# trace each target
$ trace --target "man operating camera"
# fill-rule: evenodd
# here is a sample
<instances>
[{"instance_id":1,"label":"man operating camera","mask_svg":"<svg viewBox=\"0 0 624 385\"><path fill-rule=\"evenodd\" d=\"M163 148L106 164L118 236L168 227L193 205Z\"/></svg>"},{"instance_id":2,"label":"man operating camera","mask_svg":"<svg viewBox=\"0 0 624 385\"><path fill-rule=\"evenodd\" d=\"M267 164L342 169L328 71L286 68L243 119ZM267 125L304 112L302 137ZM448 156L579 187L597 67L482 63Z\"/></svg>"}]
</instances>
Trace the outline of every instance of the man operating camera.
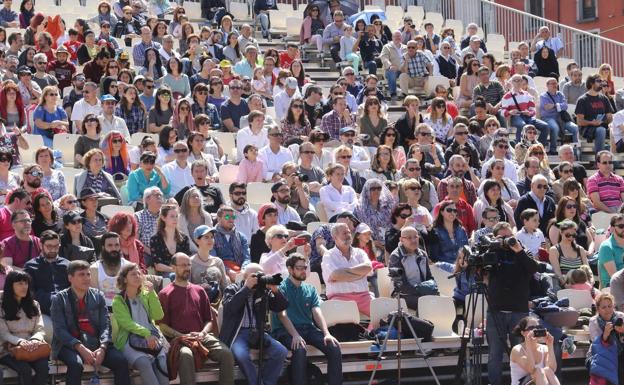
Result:
<instances>
[{"instance_id":1,"label":"man operating camera","mask_svg":"<svg viewBox=\"0 0 624 385\"><path fill-rule=\"evenodd\" d=\"M288 302L285 296L279 291L278 287L281 282L279 275L271 276L265 276L260 265L251 263L245 267L243 282L231 284L225 289L223 299L223 322L220 335L222 342L229 346L237 362L250 385L256 385L259 372L265 385L275 385L282 370L288 351L285 347L275 340L268 334L263 329L267 308L274 312L280 312L288 308ZM261 370L257 371L250 355L250 349L258 349L262 343L264 362L260 362Z\"/></svg>"},{"instance_id":2,"label":"man operating camera","mask_svg":"<svg viewBox=\"0 0 624 385\"><path fill-rule=\"evenodd\" d=\"M531 277L538 271L538 263L527 255L521 244L514 238L511 225L505 222L500 222L493 227L493 234L497 243L495 252L499 256L498 260L491 268L488 273L488 286L489 306L487 314L487 325L486 332L489 348L488 373L490 385L500 385L502 377L502 361L508 337L512 347L521 342L518 336L514 335L513 330L520 320L528 315L528 309Z\"/></svg>"}]
</instances>

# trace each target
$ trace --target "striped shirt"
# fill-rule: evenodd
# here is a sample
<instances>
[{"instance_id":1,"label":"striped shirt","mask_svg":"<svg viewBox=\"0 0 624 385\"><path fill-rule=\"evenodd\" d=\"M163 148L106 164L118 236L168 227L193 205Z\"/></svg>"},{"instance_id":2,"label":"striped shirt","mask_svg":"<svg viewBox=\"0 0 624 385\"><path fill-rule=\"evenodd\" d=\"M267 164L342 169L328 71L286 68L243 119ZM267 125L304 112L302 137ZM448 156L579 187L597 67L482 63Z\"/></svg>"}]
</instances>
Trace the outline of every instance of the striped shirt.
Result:
<instances>
[{"instance_id":1,"label":"striped shirt","mask_svg":"<svg viewBox=\"0 0 624 385\"><path fill-rule=\"evenodd\" d=\"M487 86L480 84L475 87L473 91L473 100L475 100L478 96L482 96L486 102L492 104L490 105L495 105L499 103L503 97L505 92L503 87L498 81L494 80L489 82Z\"/></svg>"},{"instance_id":2,"label":"striped shirt","mask_svg":"<svg viewBox=\"0 0 624 385\"><path fill-rule=\"evenodd\" d=\"M509 117L512 110L517 110L516 101L521 111L528 111L532 114L529 116L534 116L536 111L535 107L535 103L533 97L529 93L525 91L521 91L517 93L510 91L505 94L501 102L501 106L505 117ZM515 102L513 96L515 96Z\"/></svg>"},{"instance_id":3,"label":"striped shirt","mask_svg":"<svg viewBox=\"0 0 624 385\"><path fill-rule=\"evenodd\" d=\"M622 204L621 193L624 193L624 179L621 177L612 173L607 176L603 176L599 171L597 173L588 178L586 186L587 186L587 194L590 195L593 193L598 192L600 201L604 203L608 207L617 207Z\"/></svg>"}]
</instances>

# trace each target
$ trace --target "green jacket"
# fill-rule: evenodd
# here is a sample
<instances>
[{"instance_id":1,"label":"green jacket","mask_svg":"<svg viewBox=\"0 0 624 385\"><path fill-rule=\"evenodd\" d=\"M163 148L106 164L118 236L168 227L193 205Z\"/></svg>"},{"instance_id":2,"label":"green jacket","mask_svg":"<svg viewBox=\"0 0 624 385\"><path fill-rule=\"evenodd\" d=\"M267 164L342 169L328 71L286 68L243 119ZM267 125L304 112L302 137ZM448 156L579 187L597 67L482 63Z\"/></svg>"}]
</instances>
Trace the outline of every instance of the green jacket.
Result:
<instances>
[{"instance_id":1,"label":"green jacket","mask_svg":"<svg viewBox=\"0 0 624 385\"><path fill-rule=\"evenodd\" d=\"M147 337L151 334L148 329L138 324L133 320L129 309L124 298L119 294L114 297L112 304L112 315L113 321L117 323L118 329L114 341L114 345L118 350L123 351L128 339L129 333L136 334L143 337ZM157 294L153 291L143 291L138 294L138 298L142 301L147 310L149 319L153 322L161 319L165 316Z\"/></svg>"}]
</instances>

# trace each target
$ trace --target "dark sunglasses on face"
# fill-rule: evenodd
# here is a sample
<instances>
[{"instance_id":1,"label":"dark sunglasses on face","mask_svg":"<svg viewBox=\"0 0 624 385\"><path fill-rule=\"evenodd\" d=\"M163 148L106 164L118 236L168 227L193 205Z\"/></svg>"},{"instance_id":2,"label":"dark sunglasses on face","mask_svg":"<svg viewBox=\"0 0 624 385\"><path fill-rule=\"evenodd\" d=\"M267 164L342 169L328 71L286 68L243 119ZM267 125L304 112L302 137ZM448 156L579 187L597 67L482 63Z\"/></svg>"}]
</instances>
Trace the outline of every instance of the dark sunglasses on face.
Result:
<instances>
[{"instance_id":1,"label":"dark sunglasses on face","mask_svg":"<svg viewBox=\"0 0 624 385\"><path fill-rule=\"evenodd\" d=\"M145 159L141 162L145 164L149 164L151 165L155 164L155 160L157 159L154 158L147 158L149 159Z\"/></svg>"},{"instance_id":2,"label":"dark sunglasses on face","mask_svg":"<svg viewBox=\"0 0 624 385\"><path fill-rule=\"evenodd\" d=\"M615 163L612 161L602 161L599 163L606 165L612 165Z\"/></svg>"},{"instance_id":3,"label":"dark sunglasses on face","mask_svg":"<svg viewBox=\"0 0 624 385\"><path fill-rule=\"evenodd\" d=\"M245 191L236 191L232 193L232 195L237 196L246 196L247 194L247 192Z\"/></svg>"},{"instance_id":4,"label":"dark sunglasses on face","mask_svg":"<svg viewBox=\"0 0 624 385\"><path fill-rule=\"evenodd\" d=\"M410 214L400 214L399 217L403 219L406 219L410 217L412 215Z\"/></svg>"},{"instance_id":5,"label":"dark sunglasses on face","mask_svg":"<svg viewBox=\"0 0 624 385\"><path fill-rule=\"evenodd\" d=\"M0 157L0 162L11 162L11 159L7 157Z\"/></svg>"},{"instance_id":6,"label":"dark sunglasses on face","mask_svg":"<svg viewBox=\"0 0 624 385\"><path fill-rule=\"evenodd\" d=\"M98 119L96 118L89 118L85 120L86 123L97 122L98 122Z\"/></svg>"},{"instance_id":7,"label":"dark sunglasses on face","mask_svg":"<svg viewBox=\"0 0 624 385\"><path fill-rule=\"evenodd\" d=\"M566 204L565 208L568 209L577 209L578 206L575 204Z\"/></svg>"},{"instance_id":8,"label":"dark sunglasses on face","mask_svg":"<svg viewBox=\"0 0 624 385\"><path fill-rule=\"evenodd\" d=\"M230 86L229 89L232 90L240 90L243 88L240 86ZM216 83L219 84L221 83Z\"/></svg>"},{"instance_id":9,"label":"dark sunglasses on face","mask_svg":"<svg viewBox=\"0 0 624 385\"><path fill-rule=\"evenodd\" d=\"M179 153L184 153L188 152L188 149L186 148L176 148L178 149L174 149L174 153L178 154Z\"/></svg>"},{"instance_id":10,"label":"dark sunglasses on face","mask_svg":"<svg viewBox=\"0 0 624 385\"><path fill-rule=\"evenodd\" d=\"M574 238L576 237L576 233L565 233L564 236L566 238Z\"/></svg>"},{"instance_id":11,"label":"dark sunglasses on face","mask_svg":"<svg viewBox=\"0 0 624 385\"><path fill-rule=\"evenodd\" d=\"M123 142L123 140L121 139L113 139L112 142L114 144L118 144Z\"/></svg>"},{"instance_id":12,"label":"dark sunglasses on face","mask_svg":"<svg viewBox=\"0 0 624 385\"><path fill-rule=\"evenodd\" d=\"M452 213L456 214L458 212L456 208L447 208L449 207L445 208L445 211L448 213Z\"/></svg>"},{"instance_id":13,"label":"dark sunglasses on face","mask_svg":"<svg viewBox=\"0 0 624 385\"><path fill-rule=\"evenodd\" d=\"M294 104L292 107L292 108L303 109L303 105L301 104Z\"/></svg>"},{"instance_id":14,"label":"dark sunglasses on face","mask_svg":"<svg viewBox=\"0 0 624 385\"><path fill-rule=\"evenodd\" d=\"M373 191L381 191L382 189L382 187L380 186L374 186L370 188L371 193Z\"/></svg>"},{"instance_id":15,"label":"dark sunglasses on face","mask_svg":"<svg viewBox=\"0 0 624 385\"><path fill-rule=\"evenodd\" d=\"M509 145L504 144L500 144L496 146L499 148L502 149L509 149Z\"/></svg>"},{"instance_id":16,"label":"dark sunglasses on face","mask_svg":"<svg viewBox=\"0 0 624 385\"><path fill-rule=\"evenodd\" d=\"M26 174L29 175L30 175L37 178L43 176L43 173L40 171L32 171Z\"/></svg>"},{"instance_id":17,"label":"dark sunglasses on face","mask_svg":"<svg viewBox=\"0 0 624 385\"><path fill-rule=\"evenodd\" d=\"M410 187L406 188L406 190L415 191L421 191L422 189L422 187L417 187L413 186L415 187Z\"/></svg>"},{"instance_id":18,"label":"dark sunglasses on face","mask_svg":"<svg viewBox=\"0 0 624 385\"><path fill-rule=\"evenodd\" d=\"M286 239L290 236L287 234L277 234L272 237L274 238L282 239Z\"/></svg>"},{"instance_id":19,"label":"dark sunglasses on face","mask_svg":"<svg viewBox=\"0 0 624 385\"><path fill-rule=\"evenodd\" d=\"M615 224L614 227L617 227L619 229L624 229L624 224L620 223L622 224Z\"/></svg>"}]
</instances>

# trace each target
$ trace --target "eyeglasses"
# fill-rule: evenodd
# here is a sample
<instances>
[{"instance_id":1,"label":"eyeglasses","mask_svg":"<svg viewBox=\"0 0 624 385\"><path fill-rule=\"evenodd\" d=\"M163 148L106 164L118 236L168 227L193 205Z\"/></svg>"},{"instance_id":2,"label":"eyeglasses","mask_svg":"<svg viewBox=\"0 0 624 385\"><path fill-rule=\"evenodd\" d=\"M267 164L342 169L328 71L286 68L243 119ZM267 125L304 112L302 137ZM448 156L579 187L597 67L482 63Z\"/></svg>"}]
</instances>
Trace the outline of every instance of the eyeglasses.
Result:
<instances>
[{"instance_id":1,"label":"eyeglasses","mask_svg":"<svg viewBox=\"0 0 624 385\"><path fill-rule=\"evenodd\" d=\"M418 48L413 46L408 46L407 49L410 50L415 50Z\"/></svg>"},{"instance_id":2,"label":"eyeglasses","mask_svg":"<svg viewBox=\"0 0 624 385\"><path fill-rule=\"evenodd\" d=\"M491 221L497 221L501 218L498 216L493 216L491 217L485 217L486 220Z\"/></svg>"},{"instance_id":3,"label":"eyeglasses","mask_svg":"<svg viewBox=\"0 0 624 385\"><path fill-rule=\"evenodd\" d=\"M464 131L460 132L456 132L455 135L464 136L464 135L468 135L468 132Z\"/></svg>"},{"instance_id":4,"label":"eyeglasses","mask_svg":"<svg viewBox=\"0 0 624 385\"><path fill-rule=\"evenodd\" d=\"M509 149L509 145L504 144L500 144L496 146L500 149Z\"/></svg>"},{"instance_id":5,"label":"eyeglasses","mask_svg":"<svg viewBox=\"0 0 624 385\"><path fill-rule=\"evenodd\" d=\"M72 204L77 204L78 202L78 200L70 200L66 201L66 203L71 205Z\"/></svg>"},{"instance_id":6,"label":"eyeglasses","mask_svg":"<svg viewBox=\"0 0 624 385\"><path fill-rule=\"evenodd\" d=\"M406 188L406 190L411 191L421 191L422 189L422 187L412 186L414 187L410 187Z\"/></svg>"},{"instance_id":7,"label":"eyeglasses","mask_svg":"<svg viewBox=\"0 0 624 385\"><path fill-rule=\"evenodd\" d=\"M81 224L82 224L82 220L72 220L74 221L70 221L69 223L74 225Z\"/></svg>"},{"instance_id":8,"label":"eyeglasses","mask_svg":"<svg viewBox=\"0 0 624 385\"><path fill-rule=\"evenodd\" d=\"M174 149L174 153L178 154L179 153L184 153L188 152L188 149L186 148L176 148L178 149Z\"/></svg>"},{"instance_id":9,"label":"eyeglasses","mask_svg":"<svg viewBox=\"0 0 624 385\"><path fill-rule=\"evenodd\" d=\"M419 135L421 136L428 137L433 136L433 134L428 132L420 132Z\"/></svg>"},{"instance_id":10,"label":"eyeglasses","mask_svg":"<svg viewBox=\"0 0 624 385\"><path fill-rule=\"evenodd\" d=\"M142 161L142 163L147 164L153 164L151 165L155 164L155 158L147 158Z\"/></svg>"},{"instance_id":11,"label":"eyeglasses","mask_svg":"<svg viewBox=\"0 0 624 385\"><path fill-rule=\"evenodd\" d=\"M35 64L39 65L43 64L47 64L47 62L38 62Z\"/></svg>"},{"instance_id":12,"label":"eyeglasses","mask_svg":"<svg viewBox=\"0 0 624 385\"><path fill-rule=\"evenodd\" d=\"M457 214L458 210L455 208L447 208L449 207L445 208L445 210L448 214L449 213Z\"/></svg>"},{"instance_id":13,"label":"eyeglasses","mask_svg":"<svg viewBox=\"0 0 624 385\"><path fill-rule=\"evenodd\" d=\"M85 123L96 123L100 121L96 118L89 118L85 120Z\"/></svg>"},{"instance_id":14,"label":"eyeglasses","mask_svg":"<svg viewBox=\"0 0 624 385\"><path fill-rule=\"evenodd\" d=\"M246 196L247 194L247 192L245 191L236 191L231 194L234 196Z\"/></svg>"},{"instance_id":15,"label":"eyeglasses","mask_svg":"<svg viewBox=\"0 0 624 385\"><path fill-rule=\"evenodd\" d=\"M620 223L622 224L615 224L614 227L617 227L619 229L624 229L624 224Z\"/></svg>"},{"instance_id":16,"label":"eyeglasses","mask_svg":"<svg viewBox=\"0 0 624 385\"><path fill-rule=\"evenodd\" d=\"M546 184L537 184L536 187L538 189L548 189L548 185Z\"/></svg>"},{"instance_id":17,"label":"eyeglasses","mask_svg":"<svg viewBox=\"0 0 624 385\"><path fill-rule=\"evenodd\" d=\"M209 93L206 91L197 91L196 94L201 95L206 95Z\"/></svg>"},{"instance_id":18,"label":"eyeglasses","mask_svg":"<svg viewBox=\"0 0 624 385\"><path fill-rule=\"evenodd\" d=\"M565 207L567 209L576 209L579 207L575 204L566 204Z\"/></svg>"},{"instance_id":19,"label":"eyeglasses","mask_svg":"<svg viewBox=\"0 0 624 385\"><path fill-rule=\"evenodd\" d=\"M375 191L381 191L382 189L382 187L380 186L374 186L370 188L371 193L372 192Z\"/></svg>"},{"instance_id":20,"label":"eyeglasses","mask_svg":"<svg viewBox=\"0 0 624 385\"><path fill-rule=\"evenodd\" d=\"M43 175L44 174L40 171L32 171L26 174L29 175L30 175L37 178L38 177L42 177Z\"/></svg>"},{"instance_id":21,"label":"eyeglasses","mask_svg":"<svg viewBox=\"0 0 624 385\"><path fill-rule=\"evenodd\" d=\"M612 161L601 161L600 163L604 165L612 165L615 163Z\"/></svg>"},{"instance_id":22,"label":"eyeglasses","mask_svg":"<svg viewBox=\"0 0 624 385\"><path fill-rule=\"evenodd\" d=\"M145 85L144 88L149 90L154 88L153 85Z\"/></svg>"},{"instance_id":23,"label":"eyeglasses","mask_svg":"<svg viewBox=\"0 0 624 385\"><path fill-rule=\"evenodd\" d=\"M112 142L114 144L118 144L123 142L123 140L121 139L113 139Z\"/></svg>"},{"instance_id":24,"label":"eyeglasses","mask_svg":"<svg viewBox=\"0 0 624 385\"><path fill-rule=\"evenodd\" d=\"M33 222L32 219L28 218L23 218L25 219L20 219L13 221L16 223L29 223L29 224Z\"/></svg>"},{"instance_id":25,"label":"eyeglasses","mask_svg":"<svg viewBox=\"0 0 624 385\"><path fill-rule=\"evenodd\" d=\"M47 96L54 96L54 97L58 96L58 93L48 93Z\"/></svg>"},{"instance_id":26,"label":"eyeglasses","mask_svg":"<svg viewBox=\"0 0 624 385\"><path fill-rule=\"evenodd\" d=\"M286 239L290 236L287 234L276 234L272 237L275 238L282 239Z\"/></svg>"},{"instance_id":27,"label":"eyeglasses","mask_svg":"<svg viewBox=\"0 0 624 385\"><path fill-rule=\"evenodd\" d=\"M225 214L224 217L227 220L234 220L238 217L234 214Z\"/></svg>"},{"instance_id":28,"label":"eyeglasses","mask_svg":"<svg viewBox=\"0 0 624 385\"><path fill-rule=\"evenodd\" d=\"M544 154L544 152L540 151L536 151L538 152L533 152L532 155L541 156L545 155Z\"/></svg>"},{"instance_id":29,"label":"eyeglasses","mask_svg":"<svg viewBox=\"0 0 624 385\"><path fill-rule=\"evenodd\" d=\"M333 96L344 96L344 94L342 93L332 93Z\"/></svg>"},{"instance_id":30,"label":"eyeglasses","mask_svg":"<svg viewBox=\"0 0 624 385\"><path fill-rule=\"evenodd\" d=\"M301 151L301 154L313 154L316 152L312 151Z\"/></svg>"},{"instance_id":31,"label":"eyeglasses","mask_svg":"<svg viewBox=\"0 0 624 385\"><path fill-rule=\"evenodd\" d=\"M109 65L109 67L107 68L112 69L116 69L120 68L116 65Z\"/></svg>"},{"instance_id":32,"label":"eyeglasses","mask_svg":"<svg viewBox=\"0 0 624 385\"><path fill-rule=\"evenodd\" d=\"M276 137L283 137L284 134L282 133L271 133L273 134L269 134L269 136Z\"/></svg>"},{"instance_id":33,"label":"eyeglasses","mask_svg":"<svg viewBox=\"0 0 624 385\"><path fill-rule=\"evenodd\" d=\"M352 157L352 155L344 155L339 157L341 159L351 159Z\"/></svg>"},{"instance_id":34,"label":"eyeglasses","mask_svg":"<svg viewBox=\"0 0 624 385\"><path fill-rule=\"evenodd\" d=\"M11 158L7 157L0 157L0 162L11 162Z\"/></svg>"},{"instance_id":35,"label":"eyeglasses","mask_svg":"<svg viewBox=\"0 0 624 385\"><path fill-rule=\"evenodd\" d=\"M240 90L243 88L240 86L230 86L229 89L232 90ZM218 84L220 84L219 82Z\"/></svg>"}]
</instances>

